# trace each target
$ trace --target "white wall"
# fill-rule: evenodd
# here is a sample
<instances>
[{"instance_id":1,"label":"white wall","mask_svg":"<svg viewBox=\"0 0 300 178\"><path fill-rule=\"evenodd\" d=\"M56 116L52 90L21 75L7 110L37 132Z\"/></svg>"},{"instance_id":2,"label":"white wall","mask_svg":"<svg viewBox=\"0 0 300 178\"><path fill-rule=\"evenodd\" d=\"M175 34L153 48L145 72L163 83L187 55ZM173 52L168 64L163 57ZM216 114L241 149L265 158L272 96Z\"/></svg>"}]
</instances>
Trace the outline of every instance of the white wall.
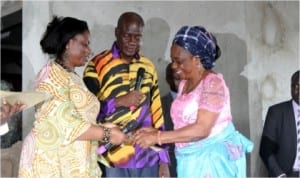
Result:
<instances>
[{"instance_id":1,"label":"white wall","mask_svg":"<svg viewBox=\"0 0 300 178\"><path fill-rule=\"evenodd\" d=\"M169 59L169 49L172 38L178 29L183 25L202 25L212 32L216 34L222 48L223 54L215 69L223 73L231 91L232 107L235 122L238 128L255 142L255 148L250 156L251 160L249 176L263 176L263 167L258 156L258 150L263 121L268 106L290 98L290 77L292 73L299 69L299 2L281 2L277 1L267 2L174 2L142 1L118 2L73 2L57 1L53 2L23 1L23 8L23 90L33 90L33 77L48 59L40 50L39 41L52 15L67 16L73 16L87 21L91 31L91 48L96 53L110 47L114 39L114 28L120 14L126 11L135 11L142 15L146 23L142 50L145 55L152 59L156 66L159 74L159 82L162 95L169 90L164 80L164 68ZM31 128L33 119L33 111L25 113L24 123L27 131ZM77 73L82 74L83 68L79 68Z\"/></svg>"}]
</instances>

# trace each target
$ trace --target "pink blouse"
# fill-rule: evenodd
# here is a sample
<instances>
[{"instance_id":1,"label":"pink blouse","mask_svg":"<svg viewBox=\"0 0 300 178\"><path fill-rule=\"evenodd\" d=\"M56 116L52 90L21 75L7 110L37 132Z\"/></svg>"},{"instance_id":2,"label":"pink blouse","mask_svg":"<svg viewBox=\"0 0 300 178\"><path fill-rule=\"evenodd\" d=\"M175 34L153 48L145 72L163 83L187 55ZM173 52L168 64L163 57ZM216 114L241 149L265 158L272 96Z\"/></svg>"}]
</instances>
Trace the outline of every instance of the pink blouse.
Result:
<instances>
[{"instance_id":1,"label":"pink blouse","mask_svg":"<svg viewBox=\"0 0 300 178\"><path fill-rule=\"evenodd\" d=\"M174 125L174 129L178 129L195 122L197 119L197 114L199 109L205 109L213 112L220 113L213 127L209 136L210 137L220 132L230 123L232 119L230 107L230 97L228 88L225 83L222 74L209 73L198 85L194 90L186 94L182 94L183 88L186 82L186 80L181 81L179 85L177 98L173 102L171 108L171 115ZM176 147L180 147L189 145L194 142L187 143L176 143Z\"/></svg>"}]
</instances>

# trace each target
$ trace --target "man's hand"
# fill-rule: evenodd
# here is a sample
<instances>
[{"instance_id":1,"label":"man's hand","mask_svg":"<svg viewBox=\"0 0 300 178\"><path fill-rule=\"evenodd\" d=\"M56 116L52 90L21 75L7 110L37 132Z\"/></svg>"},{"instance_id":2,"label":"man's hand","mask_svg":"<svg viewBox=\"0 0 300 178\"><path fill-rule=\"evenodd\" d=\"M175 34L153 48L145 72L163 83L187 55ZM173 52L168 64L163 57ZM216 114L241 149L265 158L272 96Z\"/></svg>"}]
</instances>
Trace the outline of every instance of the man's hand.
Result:
<instances>
[{"instance_id":1,"label":"man's hand","mask_svg":"<svg viewBox=\"0 0 300 178\"><path fill-rule=\"evenodd\" d=\"M132 91L127 94L119 97L115 100L116 107L123 106L125 107L138 106L142 100L144 96L144 94L139 91Z\"/></svg>"},{"instance_id":2,"label":"man's hand","mask_svg":"<svg viewBox=\"0 0 300 178\"><path fill-rule=\"evenodd\" d=\"M25 110L26 105L20 102L17 102L12 105L7 102L6 100L2 100L2 105L0 109L0 123L1 125L7 122L10 117L18 112L23 110L24 108Z\"/></svg>"}]
</instances>

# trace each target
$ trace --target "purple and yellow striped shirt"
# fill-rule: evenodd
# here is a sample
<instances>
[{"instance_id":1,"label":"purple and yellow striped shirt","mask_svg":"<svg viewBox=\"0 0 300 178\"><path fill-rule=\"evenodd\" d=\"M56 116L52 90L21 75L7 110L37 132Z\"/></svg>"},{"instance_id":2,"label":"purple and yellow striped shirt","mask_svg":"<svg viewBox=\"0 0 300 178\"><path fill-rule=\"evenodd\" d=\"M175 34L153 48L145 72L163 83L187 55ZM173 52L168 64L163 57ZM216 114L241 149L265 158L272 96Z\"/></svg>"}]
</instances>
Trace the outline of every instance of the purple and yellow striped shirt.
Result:
<instances>
[{"instance_id":1,"label":"purple and yellow striped shirt","mask_svg":"<svg viewBox=\"0 0 300 178\"><path fill-rule=\"evenodd\" d=\"M97 96L101 103L101 109L98 118L99 121L112 122L120 125L124 125L134 118L139 123L141 123L141 127L154 127L164 131L163 118L157 74L153 63L147 58L139 54L136 54L134 59L129 63L124 59L121 58L119 54L119 50L114 42L111 49L103 52L93 58L88 64L84 72L84 80L88 88ZM160 160L165 163L169 162L167 151L165 150L158 152L158 153L150 149L143 149L136 145L135 146L135 155L125 164L116 166L116 167L127 168L140 168L152 166ZM145 73L142 82L140 90L145 96L140 105L133 111L126 107L115 107L115 98L126 94L129 92L134 90L138 68L145 68Z\"/></svg>"}]
</instances>

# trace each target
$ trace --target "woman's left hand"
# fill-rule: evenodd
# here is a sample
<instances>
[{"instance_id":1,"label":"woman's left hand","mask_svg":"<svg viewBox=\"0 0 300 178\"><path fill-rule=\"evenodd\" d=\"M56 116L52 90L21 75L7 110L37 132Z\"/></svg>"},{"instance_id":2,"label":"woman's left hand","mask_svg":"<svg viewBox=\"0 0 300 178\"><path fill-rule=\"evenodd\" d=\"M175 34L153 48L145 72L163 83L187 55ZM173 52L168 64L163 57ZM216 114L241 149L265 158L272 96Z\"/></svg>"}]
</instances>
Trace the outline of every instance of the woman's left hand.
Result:
<instances>
[{"instance_id":1,"label":"woman's left hand","mask_svg":"<svg viewBox=\"0 0 300 178\"><path fill-rule=\"evenodd\" d=\"M158 142L157 137L157 132L158 130L154 128L150 128L151 127L147 128L143 128L138 130L135 134L134 143L137 144L141 147L145 149L150 147L154 145Z\"/></svg>"}]
</instances>

